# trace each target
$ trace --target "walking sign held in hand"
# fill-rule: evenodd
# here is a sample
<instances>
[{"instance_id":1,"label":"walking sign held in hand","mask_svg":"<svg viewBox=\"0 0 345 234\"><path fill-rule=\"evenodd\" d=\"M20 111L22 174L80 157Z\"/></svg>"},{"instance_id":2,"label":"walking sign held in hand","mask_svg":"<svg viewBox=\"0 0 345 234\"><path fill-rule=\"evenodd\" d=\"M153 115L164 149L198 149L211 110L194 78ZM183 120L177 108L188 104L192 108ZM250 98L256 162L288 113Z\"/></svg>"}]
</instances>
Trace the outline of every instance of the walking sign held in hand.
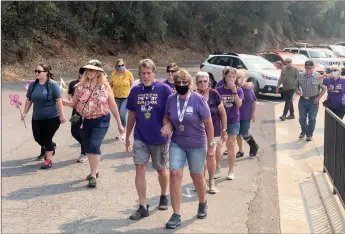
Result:
<instances>
[{"instance_id":1,"label":"walking sign held in hand","mask_svg":"<svg viewBox=\"0 0 345 234\"><path fill-rule=\"evenodd\" d=\"M22 117L23 117L22 110L21 112L20 106L23 104L19 101L19 97L18 95L14 95L10 94L9 96L10 100L10 103L13 107L13 105L18 109L19 109L21 116ZM23 122L26 129L26 125L24 119Z\"/></svg>"}]
</instances>

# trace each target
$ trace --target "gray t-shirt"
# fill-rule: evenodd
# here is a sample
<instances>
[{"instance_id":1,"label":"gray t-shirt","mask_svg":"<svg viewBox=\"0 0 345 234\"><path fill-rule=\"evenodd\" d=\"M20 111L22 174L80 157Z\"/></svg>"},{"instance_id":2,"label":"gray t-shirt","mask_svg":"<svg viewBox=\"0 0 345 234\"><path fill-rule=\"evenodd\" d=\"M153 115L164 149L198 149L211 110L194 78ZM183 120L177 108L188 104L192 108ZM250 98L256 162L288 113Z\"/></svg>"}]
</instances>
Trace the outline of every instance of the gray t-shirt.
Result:
<instances>
[{"instance_id":1,"label":"gray t-shirt","mask_svg":"<svg viewBox=\"0 0 345 234\"><path fill-rule=\"evenodd\" d=\"M289 90L296 89L297 87L297 83L299 76L299 72L297 68L293 67L289 67L285 66L282 70L281 73L281 78L280 78L283 85L283 90Z\"/></svg>"},{"instance_id":2,"label":"gray t-shirt","mask_svg":"<svg viewBox=\"0 0 345 234\"><path fill-rule=\"evenodd\" d=\"M38 83L32 82L31 83L28 89L26 97L33 102L33 113L32 118L35 120L39 120L50 119L59 116L59 113L57 108L56 99L61 98L61 92L59 87L54 80L49 80L48 85L49 92L47 97L46 83L42 85Z\"/></svg>"}]
</instances>

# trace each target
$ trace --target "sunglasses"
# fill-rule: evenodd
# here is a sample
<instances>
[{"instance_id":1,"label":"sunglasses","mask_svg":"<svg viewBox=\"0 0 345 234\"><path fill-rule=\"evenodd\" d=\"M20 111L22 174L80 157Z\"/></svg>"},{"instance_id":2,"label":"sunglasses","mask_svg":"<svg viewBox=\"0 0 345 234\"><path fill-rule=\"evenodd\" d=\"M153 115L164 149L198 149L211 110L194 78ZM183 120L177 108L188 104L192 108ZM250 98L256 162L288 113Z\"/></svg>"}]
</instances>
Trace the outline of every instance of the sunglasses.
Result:
<instances>
[{"instance_id":1,"label":"sunglasses","mask_svg":"<svg viewBox=\"0 0 345 234\"><path fill-rule=\"evenodd\" d=\"M175 85L186 85L189 83L186 81L177 81L176 80Z\"/></svg>"},{"instance_id":2,"label":"sunglasses","mask_svg":"<svg viewBox=\"0 0 345 234\"><path fill-rule=\"evenodd\" d=\"M34 74L35 73L41 74L39 73L43 72L45 71L38 70L34 70Z\"/></svg>"},{"instance_id":3,"label":"sunglasses","mask_svg":"<svg viewBox=\"0 0 345 234\"><path fill-rule=\"evenodd\" d=\"M117 67L124 67L124 64L120 65L117 65Z\"/></svg>"},{"instance_id":4,"label":"sunglasses","mask_svg":"<svg viewBox=\"0 0 345 234\"><path fill-rule=\"evenodd\" d=\"M200 84L205 83L205 84L209 82L206 80L200 80L196 83Z\"/></svg>"},{"instance_id":5,"label":"sunglasses","mask_svg":"<svg viewBox=\"0 0 345 234\"><path fill-rule=\"evenodd\" d=\"M177 71L175 70L167 70L167 73L175 73Z\"/></svg>"}]
</instances>

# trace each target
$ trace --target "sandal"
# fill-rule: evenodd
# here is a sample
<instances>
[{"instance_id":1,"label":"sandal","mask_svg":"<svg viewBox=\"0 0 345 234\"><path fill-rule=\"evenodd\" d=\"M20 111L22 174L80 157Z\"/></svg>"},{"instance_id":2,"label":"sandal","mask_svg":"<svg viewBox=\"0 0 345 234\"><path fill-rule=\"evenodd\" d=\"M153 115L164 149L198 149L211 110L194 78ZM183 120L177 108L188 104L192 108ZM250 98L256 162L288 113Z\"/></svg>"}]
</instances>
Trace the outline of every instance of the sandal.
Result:
<instances>
[{"instance_id":1,"label":"sandal","mask_svg":"<svg viewBox=\"0 0 345 234\"><path fill-rule=\"evenodd\" d=\"M86 179L86 180L90 180L92 178L91 174L89 174ZM96 178L99 178L99 172L96 173Z\"/></svg>"}]
</instances>

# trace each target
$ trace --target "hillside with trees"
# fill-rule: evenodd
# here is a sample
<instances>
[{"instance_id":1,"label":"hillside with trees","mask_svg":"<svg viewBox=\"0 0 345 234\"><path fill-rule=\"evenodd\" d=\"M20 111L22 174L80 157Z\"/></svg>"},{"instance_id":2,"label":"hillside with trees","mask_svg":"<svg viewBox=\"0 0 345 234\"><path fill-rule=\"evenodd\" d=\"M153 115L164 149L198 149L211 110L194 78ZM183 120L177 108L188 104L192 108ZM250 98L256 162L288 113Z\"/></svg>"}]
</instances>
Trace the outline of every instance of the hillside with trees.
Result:
<instances>
[{"instance_id":1,"label":"hillside with trees","mask_svg":"<svg viewBox=\"0 0 345 234\"><path fill-rule=\"evenodd\" d=\"M282 2L242 2L238 1L226 2L179 2L175 1L167 2L154 1L150 2L129 1L125 2L88 2L84 1L66 2L5 2L1 1L2 16L1 27L2 67L6 74L21 72L26 69L31 69L35 62L44 60L52 62L55 68L68 70L80 65L86 58L108 56L119 56L132 59L135 64L137 59L146 56L165 61L199 59L211 52L218 51L249 52L257 52L264 49L277 48L288 45L297 40L304 41L320 40L329 41L345 40L345 2L334 1L314 2L300 2L296 1ZM257 29L257 35L252 34Z\"/></svg>"}]
</instances>

